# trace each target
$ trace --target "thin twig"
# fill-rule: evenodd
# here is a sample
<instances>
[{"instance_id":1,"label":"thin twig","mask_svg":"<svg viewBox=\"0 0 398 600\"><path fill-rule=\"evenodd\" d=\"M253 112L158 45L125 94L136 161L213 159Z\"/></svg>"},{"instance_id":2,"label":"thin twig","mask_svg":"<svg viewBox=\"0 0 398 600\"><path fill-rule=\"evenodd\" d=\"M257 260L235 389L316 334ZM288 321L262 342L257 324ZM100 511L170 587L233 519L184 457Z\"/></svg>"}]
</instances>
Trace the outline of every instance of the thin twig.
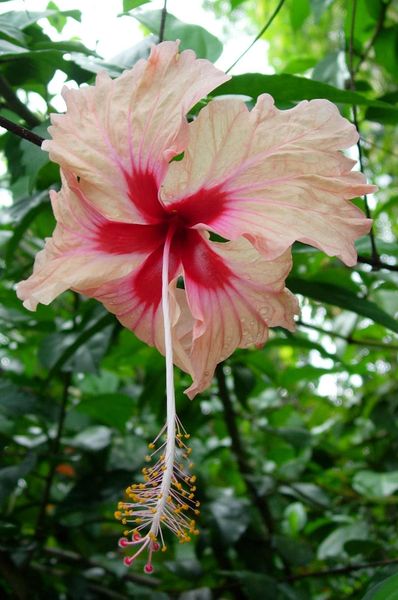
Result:
<instances>
[{"instance_id":1,"label":"thin twig","mask_svg":"<svg viewBox=\"0 0 398 600\"><path fill-rule=\"evenodd\" d=\"M358 256L357 260L360 263L366 264L370 265L376 269L384 269L392 271L398 271L398 265L391 265L382 261L377 257L377 259L373 258L374 257L370 258L362 256Z\"/></svg>"},{"instance_id":2,"label":"thin twig","mask_svg":"<svg viewBox=\"0 0 398 600\"><path fill-rule=\"evenodd\" d=\"M164 37L166 20L167 16L167 0L164 0L163 8L162 9L160 25L159 34L159 43L163 41Z\"/></svg>"},{"instance_id":3,"label":"thin twig","mask_svg":"<svg viewBox=\"0 0 398 600\"><path fill-rule=\"evenodd\" d=\"M315 325L311 324L298 320L297 323L299 325L306 328L311 329L325 335L335 338L340 339L350 344L368 347L380 348L380 349L385 350L398 351L398 345L391 344L387 344L373 340L359 340L352 337L341 334L334 331L329 331Z\"/></svg>"},{"instance_id":4,"label":"thin twig","mask_svg":"<svg viewBox=\"0 0 398 600\"><path fill-rule=\"evenodd\" d=\"M276 8L272 14L267 22L254 39L251 43L226 71L227 74L232 69L247 53L253 46L262 36L266 32L281 9L285 1L286 0L280 0Z\"/></svg>"},{"instance_id":5,"label":"thin twig","mask_svg":"<svg viewBox=\"0 0 398 600\"><path fill-rule=\"evenodd\" d=\"M350 29L349 50L349 65L350 81L349 79L350 89L354 92L356 88L355 83L354 56L354 41L355 27L357 8L357 0L352 0L352 16ZM364 168L363 157L357 111L357 107L354 103L352 106L353 122L358 132L359 136L357 144L360 169L364 173ZM372 255L372 259L375 263L380 260L376 245L373 226L368 234L370 239ZM371 219L371 213L366 193L363 197L364 199L365 212L367 217Z\"/></svg>"},{"instance_id":6,"label":"thin twig","mask_svg":"<svg viewBox=\"0 0 398 600\"><path fill-rule=\"evenodd\" d=\"M372 568L394 564L398 563L398 557L393 559L388 559L371 562L367 563L363 563L348 565L344 567L338 567L330 569L308 572L289 576L282 581L290 582L306 578L317 577L327 577L335 575L347 574L357 570Z\"/></svg>"},{"instance_id":7,"label":"thin twig","mask_svg":"<svg viewBox=\"0 0 398 600\"><path fill-rule=\"evenodd\" d=\"M9 108L23 119L29 127L33 128L37 126L41 123L40 119L26 107L24 103L19 99L17 95L13 89L4 77L5 76L0 75L0 96L2 96L6 103Z\"/></svg>"},{"instance_id":8,"label":"thin twig","mask_svg":"<svg viewBox=\"0 0 398 600\"><path fill-rule=\"evenodd\" d=\"M15 134L21 138L26 140L40 147L44 140L44 138L21 126L9 120L4 117L0 116L0 126Z\"/></svg>"},{"instance_id":9,"label":"thin twig","mask_svg":"<svg viewBox=\"0 0 398 600\"><path fill-rule=\"evenodd\" d=\"M361 141L364 143L376 148L382 152L382 153L393 156L397 158L398 158L398 153L392 151L387 149L380 145L366 138L361 135Z\"/></svg>"}]
</instances>

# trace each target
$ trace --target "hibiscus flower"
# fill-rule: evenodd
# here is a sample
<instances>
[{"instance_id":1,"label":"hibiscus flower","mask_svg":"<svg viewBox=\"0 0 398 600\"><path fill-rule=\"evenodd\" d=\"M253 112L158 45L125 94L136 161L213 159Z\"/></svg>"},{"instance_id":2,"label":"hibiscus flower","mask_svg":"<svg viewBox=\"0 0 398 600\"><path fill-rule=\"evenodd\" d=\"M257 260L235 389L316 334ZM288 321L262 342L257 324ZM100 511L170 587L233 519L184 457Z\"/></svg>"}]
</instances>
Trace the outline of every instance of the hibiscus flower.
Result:
<instances>
[{"instance_id":1,"label":"hibiscus flower","mask_svg":"<svg viewBox=\"0 0 398 600\"><path fill-rule=\"evenodd\" d=\"M355 162L340 153L357 142L357 130L326 100L303 101L291 110L277 110L270 95L262 94L251 112L240 99L213 99L190 124L185 115L199 100L229 78L206 60L198 60L192 51L178 52L178 42L164 42L153 48L148 60L142 60L115 80L100 72L95 85L74 90L64 89L67 113L52 116L51 137L42 146L61 167L62 191L50 193L57 224L54 233L37 256L31 278L19 284L17 292L27 308L34 310L39 302L47 304L68 288L98 300L126 327L166 356L167 422L165 433L149 445L156 459L155 466L144 470L144 482L126 490L130 501L121 503L118 515L124 522L135 522L130 539L122 538L121 545L140 544L135 556L126 559L127 565L146 547L150 552L145 571L152 572L151 553L159 547L162 523L186 542L197 527L186 511L198 512L193 478L176 458L190 462L187 435L175 414L173 362L192 376L193 383L186 392L190 398L210 385L216 365L238 348L266 342L269 327L281 326L292 331L298 302L284 285L291 266L291 246L296 240L312 245L352 266L356 260L354 240L369 231L371 223L349 199L373 190L361 173L352 171Z\"/></svg>"}]
</instances>

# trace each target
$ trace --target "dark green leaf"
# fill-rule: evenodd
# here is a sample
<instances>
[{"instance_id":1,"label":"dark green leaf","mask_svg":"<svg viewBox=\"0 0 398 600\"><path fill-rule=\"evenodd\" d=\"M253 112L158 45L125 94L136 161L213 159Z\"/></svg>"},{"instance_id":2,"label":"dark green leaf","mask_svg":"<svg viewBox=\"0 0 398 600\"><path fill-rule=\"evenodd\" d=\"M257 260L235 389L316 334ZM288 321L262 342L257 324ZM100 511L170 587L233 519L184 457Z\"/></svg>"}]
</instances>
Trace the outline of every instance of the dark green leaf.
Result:
<instances>
[{"instance_id":1,"label":"dark green leaf","mask_svg":"<svg viewBox=\"0 0 398 600\"><path fill-rule=\"evenodd\" d=\"M266 75L254 73L235 76L211 93L215 95L226 94L243 94L256 98L263 93L270 93L275 99L277 104L285 106L294 104L304 99L325 98L335 103L371 106L382 109L393 115L398 115L398 109L385 102L369 99L356 92L339 89L324 83L288 74L274 75Z\"/></svg>"},{"instance_id":2,"label":"dark green leaf","mask_svg":"<svg viewBox=\"0 0 398 600\"><path fill-rule=\"evenodd\" d=\"M366 497L376 498L377 497L381 498L389 496L398 490L398 471L384 473L380 473L364 470L355 474L352 485L355 490L360 494Z\"/></svg>"},{"instance_id":3,"label":"dark green leaf","mask_svg":"<svg viewBox=\"0 0 398 600\"><path fill-rule=\"evenodd\" d=\"M19 464L15 466L11 466L0 469L0 503L3 503L6 498L11 494L17 485L19 479L23 478L34 468L36 461L36 456L33 454L28 454L24 460Z\"/></svg>"},{"instance_id":4,"label":"dark green leaf","mask_svg":"<svg viewBox=\"0 0 398 600\"><path fill-rule=\"evenodd\" d=\"M151 0L123 0L123 12L128 12L144 4L148 4Z\"/></svg>"},{"instance_id":5,"label":"dark green leaf","mask_svg":"<svg viewBox=\"0 0 398 600\"><path fill-rule=\"evenodd\" d=\"M398 573L396 573L370 589L363 598L362 600L398 600Z\"/></svg>"},{"instance_id":6,"label":"dark green leaf","mask_svg":"<svg viewBox=\"0 0 398 600\"><path fill-rule=\"evenodd\" d=\"M210 505L210 509L223 540L226 545L236 543L246 530L249 524L250 520L248 509L248 502L231 497L225 497L217 500Z\"/></svg>"},{"instance_id":7,"label":"dark green leaf","mask_svg":"<svg viewBox=\"0 0 398 600\"><path fill-rule=\"evenodd\" d=\"M180 50L193 49L199 58L206 58L212 62L216 61L222 53L223 47L220 41L214 36L201 26L184 23L179 20L168 12L165 26L164 37L165 40L175 40L179 39L181 41ZM158 35L160 26L161 14L162 10L156 10L132 15L151 32Z\"/></svg>"},{"instance_id":8,"label":"dark green leaf","mask_svg":"<svg viewBox=\"0 0 398 600\"><path fill-rule=\"evenodd\" d=\"M356 313L357 314L371 319L376 322L393 331L398 333L398 322L372 302L363 298L358 297L349 290L341 286L313 281L307 281L292 277L288 281L287 285L292 292L301 294L308 297L321 302L325 302Z\"/></svg>"},{"instance_id":9,"label":"dark green leaf","mask_svg":"<svg viewBox=\"0 0 398 600\"><path fill-rule=\"evenodd\" d=\"M101 394L96 396L86 397L78 405L77 410L82 412L88 415L97 421L118 429L123 432L126 426L126 423L132 415L133 403L131 398L124 394Z\"/></svg>"}]
</instances>

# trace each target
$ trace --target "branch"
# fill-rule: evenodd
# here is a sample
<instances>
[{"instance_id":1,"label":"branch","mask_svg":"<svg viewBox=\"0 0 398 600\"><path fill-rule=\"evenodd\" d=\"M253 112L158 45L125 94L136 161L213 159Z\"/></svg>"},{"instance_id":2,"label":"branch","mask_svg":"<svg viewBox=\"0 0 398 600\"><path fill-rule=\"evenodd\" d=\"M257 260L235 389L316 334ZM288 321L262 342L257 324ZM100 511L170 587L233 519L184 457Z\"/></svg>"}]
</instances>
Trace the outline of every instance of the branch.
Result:
<instances>
[{"instance_id":1,"label":"branch","mask_svg":"<svg viewBox=\"0 0 398 600\"><path fill-rule=\"evenodd\" d=\"M354 40L355 26L357 7L357 0L352 0L352 17L350 30L349 49L349 65L350 80L349 78L350 89L354 92L356 88L355 83L354 56ZM357 106L354 104L352 105L353 121L359 135L357 145L360 168L361 172L364 172L363 156L361 142L357 111ZM372 254L372 260L376 262L380 260L376 245L373 226L368 234L370 239ZM363 197L364 199L365 212L367 217L371 219L371 214L366 193Z\"/></svg>"},{"instance_id":2,"label":"branch","mask_svg":"<svg viewBox=\"0 0 398 600\"><path fill-rule=\"evenodd\" d=\"M374 257L370 258L362 256L358 256L357 262L371 265L375 270L380 269L384 269L392 271L397 271L398 273L398 265L391 265L380 260L379 256L375 259Z\"/></svg>"},{"instance_id":3,"label":"branch","mask_svg":"<svg viewBox=\"0 0 398 600\"><path fill-rule=\"evenodd\" d=\"M358 340L350 336L346 336L333 331L326 330L318 326L303 322L302 320L298 320L297 323L299 325L306 328L312 329L322 334L332 337L340 339L350 344L368 347L372 347L379 348L385 350L398 351L398 345L390 344L386 344L373 340Z\"/></svg>"},{"instance_id":4,"label":"branch","mask_svg":"<svg viewBox=\"0 0 398 600\"><path fill-rule=\"evenodd\" d=\"M64 377L63 391L59 415L56 435L51 450L51 464L46 478L46 482L36 522L35 535L36 540L40 543L46 538L44 528L46 517L46 508L50 498L51 489L56 470L56 459L60 449L61 439L66 412L69 387L71 383L72 376L71 373L67 373Z\"/></svg>"},{"instance_id":5,"label":"branch","mask_svg":"<svg viewBox=\"0 0 398 600\"><path fill-rule=\"evenodd\" d=\"M315 571L293 575L289 576L282 581L286 582L290 582L306 578L315 577L327 577L333 575L338 575L347 574L352 572L358 570L376 567L384 566L398 563L398 558L393 559L388 559L376 561L368 563L363 563L348 565L344 567L331 568L331 569Z\"/></svg>"},{"instance_id":6,"label":"branch","mask_svg":"<svg viewBox=\"0 0 398 600\"><path fill-rule=\"evenodd\" d=\"M385 3L381 3L380 8L380 14L373 34L368 44L364 50L359 57L359 61L356 66L353 70L353 74L356 75L364 61L366 60L377 38L381 32L383 28L386 15L387 11L392 0L386 0Z\"/></svg>"},{"instance_id":7,"label":"branch","mask_svg":"<svg viewBox=\"0 0 398 600\"><path fill-rule=\"evenodd\" d=\"M285 0L280 0L276 8L272 14L267 22L255 38L251 43L244 51L226 71L228 74L232 69L246 54L268 29L279 12L284 4Z\"/></svg>"},{"instance_id":8,"label":"branch","mask_svg":"<svg viewBox=\"0 0 398 600\"><path fill-rule=\"evenodd\" d=\"M17 95L13 89L4 77L0 73L0 94L4 99L10 109L21 117L26 123L29 127L33 128L41 124L40 119L27 108L23 102L19 99Z\"/></svg>"},{"instance_id":9,"label":"branch","mask_svg":"<svg viewBox=\"0 0 398 600\"><path fill-rule=\"evenodd\" d=\"M53 547L44 547L43 552L51 557L67 563L79 563L80 566L85 565L93 567L100 567L110 574L114 576L114 572L109 570L100 562L98 562L90 558L87 558L75 552ZM126 572L121 577L122 580L140 584L151 587L157 587L161 582L156 578L152 576L150 577L133 573Z\"/></svg>"},{"instance_id":10,"label":"branch","mask_svg":"<svg viewBox=\"0 0 398 600\"><path fill-rule=\"evenodd\" d=\"M160 25L159 34L159 43L163 41L164 37L165 27L167 15L167 0L164 0L163 8L162 9Z\"/></svg>"},{"instance_id":11,"label":"branch","mask_svg":"<svg viewBox=\"0 0 398 600\"><path fill-rule=\"evenodd\" d=\"M44 140L44 138L17 124L9 120L4 117L0 116L0 126L15 134L21 138L26 140L40 147Z\"/></svg>"},{"instance_id":12,"label":"branch","mask_svg":"<svg viewBox=\"0 0 398 600\"><path fill-rule=\"evenodd\" d=\"M10 587L13 593L12 597L18 600L27 600L32 597L31 588L27 580L25 571L21 571L13 562L5 551L0 551L0 572Z\"/></svg>"},{"instance_id":13,"label":"branch","mask_svg":"<svg viewBox=\"0 0 398 600\"><path fill-rule=\"evenodd\" d=\"M216 367L216 377L219 390L219 394L224 410L224 417L231 440L231 447L237 461L239 470L254 504L258 510L269 534L274 533L274 525L271 513L265 500L259 495L256 487L251 480L249 476L251 470L247 460L236 422L236 418L227 386L222 362Z\"/></svg>"}]
</instances>

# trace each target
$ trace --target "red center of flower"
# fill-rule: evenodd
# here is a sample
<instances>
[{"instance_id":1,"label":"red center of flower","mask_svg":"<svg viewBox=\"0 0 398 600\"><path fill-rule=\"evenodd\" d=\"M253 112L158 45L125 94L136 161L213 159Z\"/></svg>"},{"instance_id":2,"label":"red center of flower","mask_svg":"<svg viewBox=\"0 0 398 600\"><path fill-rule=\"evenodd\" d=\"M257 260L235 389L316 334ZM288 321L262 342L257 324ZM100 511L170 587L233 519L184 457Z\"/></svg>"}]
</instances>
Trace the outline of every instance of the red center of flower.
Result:
<instances>
[{"instance_id":1,"label":"red center of flower","mask_svg":"<svg viewBox=\"0 0 398 600\"><path fill-rule=\"evenodd\" d=\"M211 227L212 222L222 215L227 195L219 188L202 189L190 196L166 206L159 201L158 192L158 185L153 175L149 173L137 173L126 177L129 188L129 196L148 224L133 224L106 220L99 226L96 238L99 250L109 254L118 254L143 253L143 264L133 275L131 281L135 294L148 306L157 306L161 298L161 273L164 242L171 227L174 231L170 252L169 281L181 274L189 274L189 278L197 285L212 289L224 286L232 274L223 261L213 250L195 226Z\"/></svg>"}]
</instances>

